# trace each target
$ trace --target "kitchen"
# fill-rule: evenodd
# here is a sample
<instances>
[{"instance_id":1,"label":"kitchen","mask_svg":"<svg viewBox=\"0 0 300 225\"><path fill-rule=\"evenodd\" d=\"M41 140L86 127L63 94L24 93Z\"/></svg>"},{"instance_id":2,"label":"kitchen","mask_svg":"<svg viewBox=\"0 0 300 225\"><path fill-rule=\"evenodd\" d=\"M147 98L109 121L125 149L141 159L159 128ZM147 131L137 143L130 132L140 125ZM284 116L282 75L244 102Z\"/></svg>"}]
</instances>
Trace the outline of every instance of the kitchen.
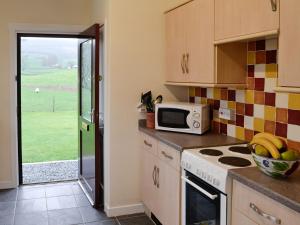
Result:
<instances>
[{"instance_id":1,"label":"kitchen","mask_svg":"<svg viewBox=\"0 0 300 225\"><path fill-rule=\"evenodd\" d=\"M251 141L254 135L259 132L267 132L284 138L290 148L299 150L299 99L298 88L300 84L295 71L299 71L297 61L299 49L297 42L299 34L298 29L291 29L290 24L298 28L297 11L298 2L294 1L225 1L218 0L212 1L157 0L153 1L115 1L95 0L88 6L82 6L75 11L79 14L81 8L85 13L84 17L71 20L72 15L65 15L60 11L56 19L52 15L40 20L40 16L33 13L29 15L8 15L9 19L4 19L4 23L79 24L104 23L106 43L105 51L106 97L106 114L107 132L104 138L104 148L105 212L109 217L144 212L144 203L156 218L152 217L158 224L182 224L184 216L181 212L182 175L181 164L182 155L178 148L195 149L195 148L241 144ZM276 224L277 219L281 219L281 224L296 224L299 219L299 200L295 191L299 186L299 171L295 172L288 179L277 180L264 175L256 168L246 168L232 172L222 170L228 179L233 179L231 213L225 217L231 218L232 224ZM213 105L210 127L213 132L205 133L201 136L157 131L145 127L144 122L137 122L142 116L136 109L140 93L151 89L155 96L161 94L164 102L181 101ZM7 102L11 106L1 112L5 119L1 125L1 149L8 149L1 152L1 163L0 180L1 188L11 187L15 184L13 168L9 163L14 156L13 131L11 124L14 107L9 84L11 78L3 75L0 101ZM167 190L168 198L161 193L149 198L150 204L145 200L144 191L144 154L153 158L146 163L160 164L151 166L149 182L153 183L152 172L161 179L154 179L156 184L152 188ZM246 198L234 198L235 191L240 196L247 196L259 209L273 217L265 220L247 204ZM10 58L3 56L2 68L5 74L9 74ZM9 38L3 38L2 50L9 55ZM145 139L157 153L144 153L144 148L151 148L148 146L142 147ZM224 114L229 113L230 119L219 119L219 108L225 108ZM169 204L165 199L173 199L172 211L165 210ZM177 161L172 163L161 153L160 149ZM223 205L219 221L226 224ZM174 175L167 178L166 183L161 178L167 171ZM223 190L211 195L223 196L228 190ZM7 37L6 25L1 28ZM10 127L9 135L3 128ZM47 14L43 6L38 9ZM176 181L175 187L167 185ZM221 138L214 132L223 134ZM206 74L203 78L198 74ZM33 11L23 6L29 12ZM146 210L150 217L150 211Z\"/></svg>"}]
</instances>

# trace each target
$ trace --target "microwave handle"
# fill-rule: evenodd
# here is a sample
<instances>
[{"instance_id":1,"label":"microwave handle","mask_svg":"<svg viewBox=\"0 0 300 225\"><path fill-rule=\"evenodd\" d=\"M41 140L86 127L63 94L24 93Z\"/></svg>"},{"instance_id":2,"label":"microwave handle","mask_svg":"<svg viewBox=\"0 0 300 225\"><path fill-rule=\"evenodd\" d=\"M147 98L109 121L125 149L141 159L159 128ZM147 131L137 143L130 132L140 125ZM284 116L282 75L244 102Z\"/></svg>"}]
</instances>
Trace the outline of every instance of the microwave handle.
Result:
<instances>
[{"instance_id":1,"label":"microwave handle","mask_svg":"<svg viewBox=\"0 0 300 225\"><path fill-rule=\"evenodd\" d=\"M214 199L218 198L218 195L213 195L208 192L191 181L187 178L183 176L181 178L187 183L199 191L206 196L212 200L216 200Z\"/></svg>"}]
</instances>

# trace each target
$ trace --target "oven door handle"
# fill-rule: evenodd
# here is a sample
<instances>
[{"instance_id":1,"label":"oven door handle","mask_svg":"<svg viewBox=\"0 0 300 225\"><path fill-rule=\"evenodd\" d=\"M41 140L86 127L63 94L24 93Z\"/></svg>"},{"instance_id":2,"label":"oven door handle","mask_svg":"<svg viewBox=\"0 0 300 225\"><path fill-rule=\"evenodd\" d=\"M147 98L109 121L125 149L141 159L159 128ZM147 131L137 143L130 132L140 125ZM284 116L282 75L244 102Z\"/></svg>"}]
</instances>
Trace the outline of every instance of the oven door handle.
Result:
<instances>
[{"instance_id":1,"label":"oven door handle","mask_svg":"<svg viewBox=\"0 0 300 225\"><path fill-rule=\"evenodd\" d=\"M191 181L187 178L183 176L181 178L187 183L199 191L206 196L212 200L216 200L214 199L218 198L218 195L213 195L208 192Z\"/></svg>"}]
</instances>

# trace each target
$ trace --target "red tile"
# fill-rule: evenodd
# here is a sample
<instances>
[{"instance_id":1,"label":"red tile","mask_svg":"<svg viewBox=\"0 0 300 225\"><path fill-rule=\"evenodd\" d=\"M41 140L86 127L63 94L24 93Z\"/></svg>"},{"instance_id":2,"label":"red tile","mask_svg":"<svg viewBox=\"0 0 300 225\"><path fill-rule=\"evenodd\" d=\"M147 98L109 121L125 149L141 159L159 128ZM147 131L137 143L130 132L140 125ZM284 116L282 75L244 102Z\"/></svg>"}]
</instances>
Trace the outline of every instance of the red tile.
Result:
<instances>
[{"instance_id":1,"label":"red tile","mask_svg":"<svg viewBox=\"0 0 300 225\"><path fill-rule=\"evenodd\" d=\"M245 104L243 103L238 103L237 101L236 106L236 114L243 115L244 115L245 111Z\"/></svg>"},{"instance_id":2,"label":"red tile","mask_svg":"<svg viewBox=\"0 0 300 225\"><path fill-rule=\"evenodd\" d=\"M289 124L300 125L300 111L298 110L293 110L289 109L288 112L288 122Z\"/></svg>"},{"instance_id":3,"label":"red tile","mask_svg":"<svg viewBox=\"0 0 300 225\"><path fill-rule=\"evenodd\" d=\"M267 93L266 91L265 96L265 105L270 106L275 106L276 96L276 94L274 93Z\"/></svg>"},{"instance_id":4,"label":"red tile","mask_svg":"<svg viewBox=\"0 0 300 225\"><path fill-rule=\"evenodd\" d=\"M276 125L277 124L273 121L266 120L264 126L264 131L272 134L275 134Z\"/></svg>"},{"instance_id":5,"label":"red tile","mask_svg":"<svg viewBox=\"0 0 300 225\"><path fill-rule=\"evenodd\" d=\"M201 88L201 97L205 97L206 99L207 95L207 89L205 88Z\"/></svg>"},{"instance_id":6,"label":"red tile","mask_svg":"<svg viewBox=\"0 0 300 225\"><path fill-rule=\"evenodd\" d=\"M254 65L248 65L248 77L254 77Z\"/></svg>"},{"instance_id":7,"label":"red tile","mask_svg":"<svg viewBox=\"0 0 300 225\"><path fill-rule=\"evenodd\" d=\"M227 100L228 98L228 93L227 89L221 89L221 100Z\"/></svg>"},{"instance_id":8,"label":"red tile","mask_svg":"<svg viewBox=\"0 0 300 225\"><path fill-rule=\"evenodd\" d=\"M255 91L254 96L254 103L257 104L263 104L261 105L265 104L265 93L262 91Z\"/></svg>"},{"instance_id":9,"label":"red tile","mask_svg":"<svg viewBox=\"0 0 300 225\"><path fill-rule=\"evenodd\" d=\"M257 52L256 53L256 64L265 64L266 62L266 52L264 51L259 51Z\"/></svg>"},{"instance_id":10,"label":"red tile","mask_svg":"<svg viewBox=\"0 0 300 225\"><path fill-rule=\"evenodd\" d=\"M260 40L256 41L256 51L263 50L265 50L265 40Z\"/></svg>"},{"instance_id":11,"label":"red tile","mask_svg":"<svg viewBox=\"0 0 300 225\"><path fill-rule=\"evenodd\" d=\"M249 116L253 116L254 110L254 105L252 104L245 104L245 115Z\"/></svg>"},{"instance_id":12,"label":"red tile","mask_svg":"<svg viewBox=\"0 0 300 225\"><path fill-rule=\"evenodd\" d=\"M264 51L259 51L257 52L256 53L256 64L265 64L266 62L266 52Z\"/></svg>"},{"instance_id":13,"label":"red tile","mask_svg":"<svg viewBox=\"0 0 300 225\"><path fill-rule=\"evenodd\" d=\"M227 135L227 124L221 123L220 124L220 133L223 134Z\"/></svg>"},{"instance_id":14,"label":"red tile","mask_svg":"<svg viewBox=\"0 0 300 225\"><path fill-rule=\"evenodd\" d=\"M200 97L201 97L201 88L200 87L196 87L195 90L195 96Z\"/></svg>"},{"instance_id":15,"label":"red tile","mask_svg":"<svg viewBox=\"0 0 300 225\"><path fill-rule=\"evenodd\" d=\"M236 91L234 90L228 90L228 101L235 101L236 99Z\"/></svg>"},{"instance_id":16,"label":"red tile","mask_svg":"<svg viewBox=\"0 0 300 225\"><path fill-rule=\"evenodd\" d=\"M256 42L254 41L252 42L248 42L248 51L255 51L256 49Z\"/></svg>"},{"instance_id":17,"label":"red tile","mask_svg":"<svg viewBox=\"0 0 300 225\"><path fill-rule=\"evenodd\" d=\"M263 78L255 78L255 90L260 91L264 91L265 79Z\"/></svg>"},{"instance_id":18,"label":"red tile","mask_svg":"<svg viewBox=\"0 0 300 225\"><path fill-rule=\"evenodd\" d=\"M189 102L191 103L195 103L195 98L193 97L189 97Z\"/></svg>"},{"instance_id":19,"label":"red tile","mask_svg":"<svg viewBox=\"0 0 300 225\"><path fill-rule=\"evenodd\" d=\"M213 132L215 133L219 133L220 131L220 123L215 121L213 121Z\"/></svg>"},{"instance_id":20,"label":"red tile","mask_svg":"<svg viewBox=\"0 0 300 225\"><path fill-rule=\"evenodd\" d=\"M239 126L244 127L244 116L242 115L236 115L236 125Z\"/></svg>"},{"instance_id":21,"label":"red tile","mask_svg":"<svg viewBox=\"0 0 300 225\"><path fill-rule=\"evenodd\" d=\"M253 138L254 134L254 131L252 130L245 129L245 140L250 142Z\"/></svg>"},{"instance_id":22,"label":"red tile","mask_svg":"<svg viewBox=\"0 0 300 225\"><path fill-rule=\"evenodd\" d=\"M276 64L277 62L277 51L275 50L271 50L273 51L267 51L266 54L266 64Z\"/></svg>"},{"instance_id":23,"label":"red tile","mask_svg":"<svg viewBox=\"0 0 300 225\"><path fill-rule=\"evenodd\" d=\"M279 123L277 121L276 126L275 135L278 136L286 138L287 136L287 124Z\"/></svg>"},{"instance_id":24,"label":"red tile","mask_svg":"<svg viewBox=\"0 0 300 225\"><path fill-rule=\"evenodd\" d=\"M214 108L215 110L219 110L220 106L220 100L214 100Z\"/></svg>"}]
</instances>

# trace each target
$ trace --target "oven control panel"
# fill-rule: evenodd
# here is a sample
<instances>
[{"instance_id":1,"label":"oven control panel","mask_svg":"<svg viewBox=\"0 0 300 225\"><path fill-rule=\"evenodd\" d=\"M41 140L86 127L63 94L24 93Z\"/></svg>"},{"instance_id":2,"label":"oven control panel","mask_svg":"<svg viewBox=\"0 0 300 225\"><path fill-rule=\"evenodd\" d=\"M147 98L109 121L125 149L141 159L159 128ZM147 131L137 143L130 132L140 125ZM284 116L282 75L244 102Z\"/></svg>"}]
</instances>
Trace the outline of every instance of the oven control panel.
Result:
<instances>
[{"instance_id":1,"label":"oven control panel","mask_svg":"<svg viewBox=\"0 0 300 225\"><path fill-rule=\"evenodd\" d=\"M182 155L181 165L183 169L188 171L206 182L224 193L226 193L227 185L227 171L225 171L219 168L212 165L208 162L205 160L200 160L199 162L199 158L194 156L191 154L187 154L186 150Z\"/></svg>"}]
</instances>

